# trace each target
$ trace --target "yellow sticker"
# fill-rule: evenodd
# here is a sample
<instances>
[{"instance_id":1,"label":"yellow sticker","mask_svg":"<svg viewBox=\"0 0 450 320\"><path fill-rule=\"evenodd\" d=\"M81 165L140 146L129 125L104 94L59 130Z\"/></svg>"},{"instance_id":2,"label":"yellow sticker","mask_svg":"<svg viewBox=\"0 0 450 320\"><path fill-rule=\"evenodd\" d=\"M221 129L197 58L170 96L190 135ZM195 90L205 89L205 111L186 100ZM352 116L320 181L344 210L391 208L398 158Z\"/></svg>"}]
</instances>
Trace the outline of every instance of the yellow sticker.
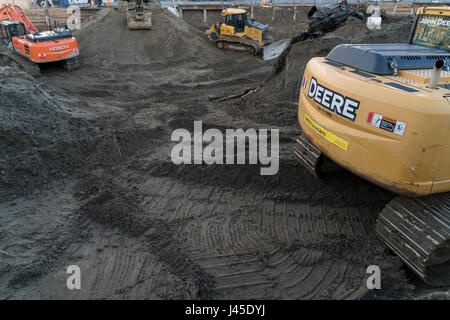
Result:
<instances>
[{"instance_id":1,"label":"yellow sticker","mask_svg":"<svg viewBox=\"0 0 450 320\"><path fill-rule=\"evenodd\" d=\"M348 143L345 139L341 138L330 132L315 122L305 113L305 121L311 128L325 139L330 142L344 150L348 150Z\"/></svg>"}]
</instances>

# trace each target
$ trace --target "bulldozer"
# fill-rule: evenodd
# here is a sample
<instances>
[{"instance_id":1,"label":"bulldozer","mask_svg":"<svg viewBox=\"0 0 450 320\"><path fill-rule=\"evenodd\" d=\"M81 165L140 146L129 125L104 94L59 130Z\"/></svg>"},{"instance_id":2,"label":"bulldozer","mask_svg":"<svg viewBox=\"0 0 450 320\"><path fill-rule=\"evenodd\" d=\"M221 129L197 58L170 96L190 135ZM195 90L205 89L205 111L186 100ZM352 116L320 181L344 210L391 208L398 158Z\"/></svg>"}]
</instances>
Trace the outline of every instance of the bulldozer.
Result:
<instances>
[{"instance_id":1,"label":"bulldozer","mask_svg":"<svg viewBox=\"0 0 450 320\"><path fill-rule=\"evenodd\" d=\"M273 39L268 34L268 30L267 26L257 22L252 19L249 19L247 10L235 8L227 8L222 11L223 22L218 22L206 30L206 34L210 40L214 42L217 48L222 49L231 49L241 51L246 51L250 53L257 54L267 45L273 43Z\"/></svg>"},{"instance_id":2,"label":"bulldozer","mask_svg":"<svg viewBox=\"0 0 450 320\"><path fill-rule=\"evenodd\" d=\"M145 8L149 0L134 0L134 9L127 10L127 25L129 30L150 30L152 27L151 13Z\"/></svg>"},{"instance_id":3,"label":"bulldozer","mask_svg":"<svg viewBox=\"0 0 450 320\"><path fill-rule=\"evenodd\" d=\"M373 183L398 195L388 203L378 216L375 231L389 248L402 259L404 263L429 285L450 285L450 7L426 7L417 9L415 20L407 44L342 44L337 46L325 57L315 57L307 63L300 87L298 111L298 119L302 132L296 140L293 152L302 165L318 178L326 173L327 163L333 163Z\"/></svg>"},{"instance_id":4,"label":"bulldozer","mask_svg":"<svg viewBox=\"0 0 450 320\"><path fill-rule=\"evenodd\" d=\"M39 74L39 69L36 64L38 64L61 61L65 69L69 71L79 68L80 64L78 43L76 39L67 28L56 28L53 30L39 32L19 6L12 4L5 4L0 7L0 27L1 41L5 50L1 50L2 55L6 55L20 65L27 71L32 71L33 75Z\"/></svg>"}]
</instances>

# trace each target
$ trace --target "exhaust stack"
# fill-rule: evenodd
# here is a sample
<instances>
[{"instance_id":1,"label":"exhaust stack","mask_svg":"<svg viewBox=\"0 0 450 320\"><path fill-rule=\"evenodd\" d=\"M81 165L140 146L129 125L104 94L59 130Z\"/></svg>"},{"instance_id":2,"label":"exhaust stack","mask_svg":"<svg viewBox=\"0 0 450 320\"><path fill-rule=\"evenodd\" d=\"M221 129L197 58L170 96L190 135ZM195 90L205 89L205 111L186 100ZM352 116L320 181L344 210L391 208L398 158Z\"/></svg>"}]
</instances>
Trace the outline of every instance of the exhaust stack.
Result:
<instances>
[{"instance_id":1,"label":"exhaust stack","mask_svg":"<svg viewBox=\"0 0 450 320\"><path fill-rule=\"evenodd\" d=\"M442 60L437 60L433 69L429 85L430 88L435 89L437 88L437 84L439 80L441 71L444 66L444 61Z\"/></svg>"}]
</instances>

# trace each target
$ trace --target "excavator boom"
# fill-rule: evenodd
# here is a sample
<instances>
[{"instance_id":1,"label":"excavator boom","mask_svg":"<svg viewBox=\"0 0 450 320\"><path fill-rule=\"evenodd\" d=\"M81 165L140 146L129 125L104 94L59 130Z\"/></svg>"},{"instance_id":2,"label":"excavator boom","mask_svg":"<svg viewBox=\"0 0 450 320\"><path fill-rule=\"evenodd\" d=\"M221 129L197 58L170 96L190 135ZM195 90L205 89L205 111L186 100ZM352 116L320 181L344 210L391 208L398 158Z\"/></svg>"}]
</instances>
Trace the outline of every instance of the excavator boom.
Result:
<instances>
[{"instance_id":1,"label":"excavator boom","mask_svg":"<svg viewBox=\"0 0 450 320\"><path fill-rule=\"evenodd\" d=\"M31 34L37 32L38 32L37 28L33 25L29 18L27 17L19 6L7 4L3 4L1 8L0 9L0 21L10 20L11 21L18 21L23 23L25 27L26 33Z\"/></svg>"}]
</instances>

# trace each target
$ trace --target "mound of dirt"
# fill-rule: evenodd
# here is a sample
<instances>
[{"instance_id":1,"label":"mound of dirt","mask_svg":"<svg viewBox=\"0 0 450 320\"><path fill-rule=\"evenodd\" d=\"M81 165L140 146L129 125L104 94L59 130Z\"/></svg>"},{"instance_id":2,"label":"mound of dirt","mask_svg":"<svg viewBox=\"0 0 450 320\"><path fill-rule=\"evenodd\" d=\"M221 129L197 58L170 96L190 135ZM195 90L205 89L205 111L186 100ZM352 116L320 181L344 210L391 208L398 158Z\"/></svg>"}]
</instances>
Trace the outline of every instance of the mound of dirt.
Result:
<instances>
[{"instance_id":1,"label":"mound of dirt","mask_svg":"<svg viewBox=\"0 0 450 320\"><path fill-rule=\"evenodd\" d=\"M126 29L126 15L112 11L99 22L84 29L77 34L80 44L80 51L82 55L84 65L113 69L126 65L135 65L143 69L147 65L164 63L168 64L193 60L203 56L216 54L215 48L205 41L206 37L202 38L197 30L185 22L162 9L154 7L152 14L152 30L135 30L130 32Z\"/></svg>"},{"instance_id":2,"label":"mound of dirt","mask_svg":"<svg viewBox=\"0 0 450 320\"><path fill-rule=\"evenodd\" d=\"M335 31L322 37L295 43L284 53L286 57L281 57L275 63L274 68L267 78L259 91L255 94L243 98L238 102L228 103L229 107L239 113L249 113L256 119L262 119L276 111L277 117L272 117L270 123L282 126L296 124L297 107L300 84L306 64L311 58L326 56L336 45L347 43L404 43L408 42L409 31L413 21L408 19L383 24L382 30L368 30L364 22L350 17L346 23Z\"/></svg>"},{"instance_id":3,"label":"mound of dirt","mask_svg":"<svg viewBox=\"0 0 450 320\"><path fill-rule=\"evenodd\" d=\"M3 67L0 72L0 166L1 170L0 181L0 199L4 199L9 195L16 193L22 194L35 185L46 181L49 175L56 176L62 174L61 170L67 170L71 168L74 160L70 154L70 162L66 162L67 152L73 145L77 150L81 147L78 142L72 145L72 141L84 139L91 128L88 121L80 117L82 112L59 101L51 96L28 74L18 69L9 67Z\"/></svg>"},{"instance_id":4,"label":"mound of dirt","mask_svg":"<svg viewBox=\"0 0 450 320\"><path fill-rule=\"evenodd\" d=\"M280 7L271 8L256 6L254 8L254 16L255 20L267 25L269 33L275 41L291 38L303 30L307 23L307 14L311 7L297 7L295 11L295 21L294 18L294 9L290 7L278 8Z\"/></svg>"}]
</instances>

